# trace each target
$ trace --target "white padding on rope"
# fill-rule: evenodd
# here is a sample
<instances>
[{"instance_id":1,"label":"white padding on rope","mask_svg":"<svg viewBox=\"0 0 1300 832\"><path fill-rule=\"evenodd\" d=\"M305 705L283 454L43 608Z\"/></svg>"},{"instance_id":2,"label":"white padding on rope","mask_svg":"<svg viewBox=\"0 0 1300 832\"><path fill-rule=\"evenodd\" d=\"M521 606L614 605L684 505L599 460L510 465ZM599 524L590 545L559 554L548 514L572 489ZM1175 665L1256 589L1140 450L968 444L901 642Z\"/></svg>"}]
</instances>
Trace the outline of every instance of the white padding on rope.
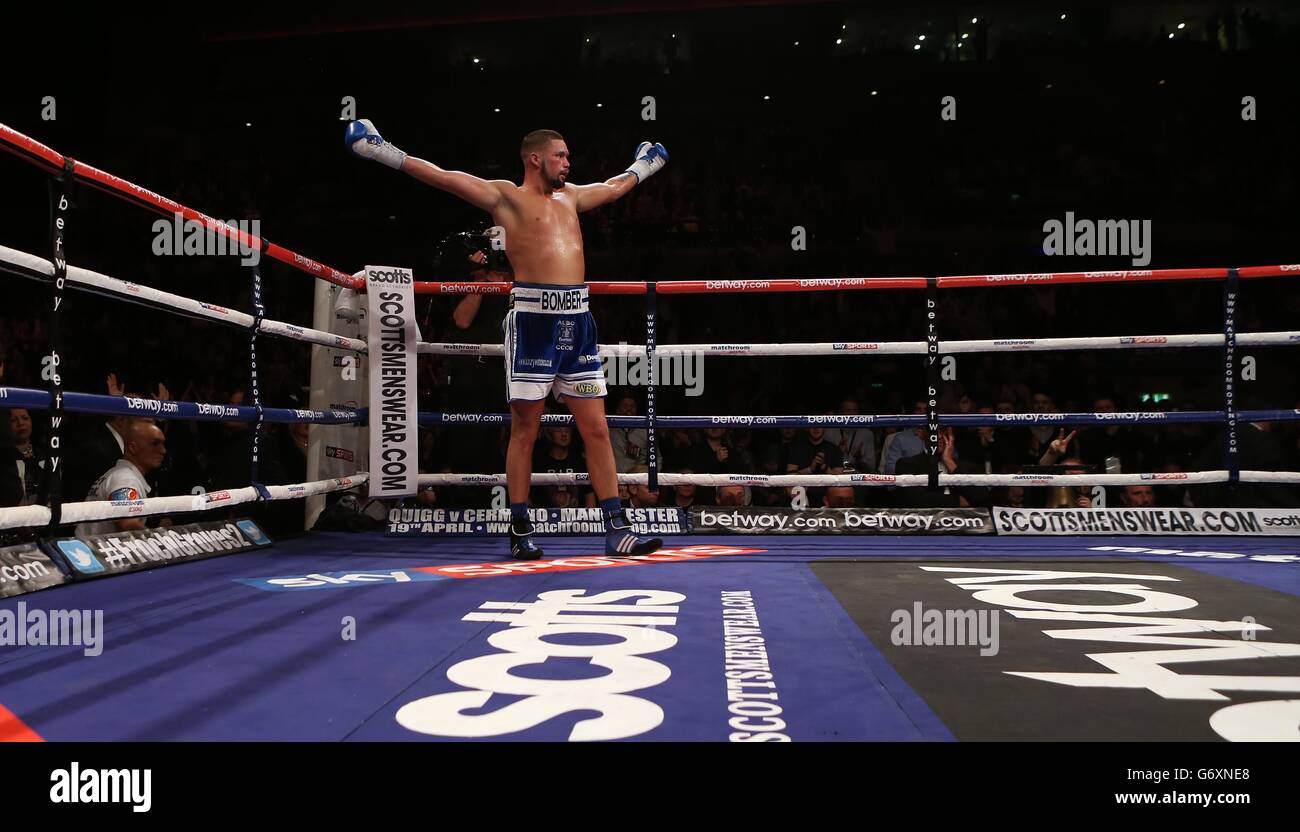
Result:
<instances>
[{"instance_id":1,"label":"white padding on rope","mask_svg":"<svg viewBox=\"0 0 1300 832\"><path fill-rule=\"evenodd\" d=\"M1300 484L1300 472L1241 470L1239 474L1239 480L1243 482L1266 483Z\"/></svg>"},{"instance_id":2,"label":"white padding on rope","mask_svg":"<svg viewBox=\"0 0 1300 832\"><path fill-rule=\"evenodd\" d=\"M247 329L254 325L256 319L246 313L118 279L79 267L69 265L67 269L67 279L70 284L114 295L126 300L138 300L180 311L192 316L223 322ZM368 351L365 342L359 339L344 338L330 333L273 320L263 319L259 331L293 340L362 353ZM0 245L0 260L48 277L53 277L54 269L52 262L30 254Z\"/></svg>"},{"instance_id":3,"label":"white padding on rope","mask_svg":"<svg viewBox=\"0 0 1300 832\"><path fill-rule=\"evenodd\" d=\"M1052 486L1192 485L1227 482L1230 476L1226 470L1184 473L1084 474L953 475L940 473L938 483L942 486L1015 486L1035 487ZM778 487L805 486L840 486L863 487L883 486L924 487L929 482L926 475L843 474L839 475L763 475L679 474L665 473L658 476L660 485L693 484L703 486L739 485ZM419 479L420 487L443 486L493 486L507 484L506 474L447 474L422 474ZM1242 471L1239 478L1244 482L1300 483L1300 472L1274 472ZM533 485L590 484L590 474L574 474L534 473L531 478ZM617 474L619 484L647 484L648 474Z\"/></svg>"},{"instance_id":4,"label":"white padding on rope","mask_svg":"<svg viewBox=\"0 0 1300 832\"><path fill-rule=\"evenodd\" d=\"M1101 474L1035 474L995 475L939 474L940 485L967 486L1028 486L1145 485L1181 485L1226 482L1229 477L1227 470L1170 474L1166 473Z\"/></svg>"},{"instance_id":5,"label":"white padding on rope","mask_svg":"<svg viewBox=\"0 0 1300 832\"><path fill-rule=\"evenodd\" d=\"M504 356L504 344L477 344L417 342L417 353L422 354L453 355L489 355Z\"/></svg>"},{"instance_id":6,"label":"white padding on rope","mask_svg":"<svg viewBox=\"0 0 1300 832\"><path fill-rule=\"evenodd\" d=\"M1058 338L973 340L940 342L940 353L978 353L1061 350L1162 348L1223 347L1226 338L1221 334L1150 335ZM1237 344L1252 346L1300 345L1300 332L1280 331L1276 332L1243 333L1237 336Z\"/></svg>"},{"instance_id":7,"label":"white padding on rope","mask_svg":"<svg viewBox=\"0 0 1300 832\"><path fill-rule=\"evenodd\" d=\"M709 486L736 485L779 487L802 486L870 486L925 485L927 481L926 475L903 475L897 476L873 474L809 475L738 475L716 474L677 474L665 473L658 476L659 484L668 486L686 484ZM456 485L476 486L506 485L506 474L422 474L419 479L420 487ZM534 473L531 478L532 485L589 484L590 474L558 473ZM648 484L648 474L617 474L619 484Z\"/></svg>"},{"instance_id":8,"label":"white padding on rope","mask_svg":"<svg viewBox=\"0 0 1300 832\"><path fill-rule=\"evenodd\" d=\"M939 342L939 352L944 354L1063 350L1222 347L1225 341L1223 334L1186 334L1175 335L945 341ZM868 354L927 354L925 342L853 342L730 344L666 344L655 347L660 357L680 354L726 356L790 356ZM420 354L461 355L503 355L503 345L489 344L435 343L421 342L418 346ZM1275 331L1238 334L1237 343L1244 346L1300 345L1300 331ZM603 357L633 357L646 355L646 346L637 344L599 345L598 352Z\"/></svg>"},{"instance_id":9,"label":"white padding on rope","mask_svg":"<svg viewBox=\"0 0 1300 832\"><path fill-rule=\"evenodd\" d=\"M132 501L90 501L62 504L60 523L69 524L163 514L199 512L220 509L224 507L258 501L257 488L250 487L212 492L205 494L150 498ZM273 500L294 499L357 487L367 482L368 474L360 473L353 476L291 485L265 487ZM52 519L50 510L43 505L0 509L0 529L46 526Z\"/></svg>"},{"instance_id":10,"label":"white padding on rope","mask_svg":"<svg viewBox=\"0 0 1300 832\"><path fill-rule=\"evenodd\" d=\"M367 344L363 339L350 338L306 327L300 327L275 320L263 319L259 331L290 339L364 354L368 352Z\"/></svg>"},{"instance_id":11,"label":"white padding on rope","mask_svg":"<svg viewBox=\"0 0 1300 832\"><path fill-rule=\"evenodd\" d=\"M357 487L366 483L369 475L364 472L351 476L291 485L278 485L264 486L270 495L272 500L295 499L310 496L314 496Z\"/></svg>"}]
</instances>

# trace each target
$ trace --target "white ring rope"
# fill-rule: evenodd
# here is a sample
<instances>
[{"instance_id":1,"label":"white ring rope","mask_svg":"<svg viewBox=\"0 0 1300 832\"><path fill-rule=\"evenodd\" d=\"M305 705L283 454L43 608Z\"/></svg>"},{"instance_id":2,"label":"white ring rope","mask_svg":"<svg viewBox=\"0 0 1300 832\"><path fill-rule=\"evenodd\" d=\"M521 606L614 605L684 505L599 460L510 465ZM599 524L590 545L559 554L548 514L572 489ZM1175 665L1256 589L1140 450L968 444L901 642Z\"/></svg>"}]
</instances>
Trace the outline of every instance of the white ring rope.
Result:
<instances>
[{"instance_id":1,"label":"white ring rope","mask_svg":"<svg viewBox=\"0 0 1300 832\"><path fill-rule=\"evenodd\" d=\"M203 494L148 498L131 501L90 501L62 504L60 524L70 524L163 514L201 512L258 501L259 497L256 487L248 487L210 492ZM291 485L263 486L273 500L295 499L349 489L362 485L368 480L368 473L359 473L352 476ZM51 510L44 506L35 505L0 509L0 529L47 526L52 520Z\"/></svg>"},{"instance_id":2,"label":"white ring rope","mask_svg":"<svg viewBox=\"0 0 1300 832\"><path fill-rule=\"evenodd\" d=\"M68 264L66 281L72 286L134 302L141 302L191 316L217 321L250 330L255 324L254 317L246 313L118 279ZM258 331L294 340L361 353L368 352L364 341L269 319L263 319ZM22 276L52 279L55 267L49 260L0 245L0 267Z\"/></svg>"},{"instance_id":3,"label":"white ring rope","mask_svg":"<svg viewBox=\"0 0 1300 832\"><path fill-rule=\"evenodd\" d=\"M1157 473L1109 474L1004 474L1000 475L938 474L939 486L1023 486L1028 487L1106 485L1191 485L1227 482L1230 474L1225 470L1173 474ZM702 486L746 485L763 487L824 486L875 487L883 486L922 487L929 483L926 475L845 474L835 475L805 475L679 474L665 473L658 476L658 484L668 486L686 484ZM419 475L420 487L445 486L485 486L506 485L506 474L465 474L446 473ZM1242 470L1239 477L1240 482L1279 483L1300 483L1300 472L1271 472ZM590 484L590 474L562 473L536 473L530 478L533 485ZM619 484L648 484L648 474L617 474Z\"/></svg>"},{"instance_id":4,"label":"white ring rope","mask_svg":"<svg viewBox=\"0 0 1300 832\"><path fill-rule=\"evenodd\" d=\"M1179 335L1106 336L1099 337L939 341L940 354L1099 349L1189 348L1224 347L1225 336L1221 334L1184 334ZM921 341L900 342L842 342L742 344L678 344L656 345L656 353L660 356L695 354L722 356L787 356L877 354L925 355L928 347ZM419 354L503 356L504 347L496 344L436 343L419 342ZM1237 334L1236 342L1243 346L1300 346L1300 331L1272 331ZM597 347L601 357L644 357L647 353L645 345L629 344L605 345Z\"/></svg>"}]
</instances>

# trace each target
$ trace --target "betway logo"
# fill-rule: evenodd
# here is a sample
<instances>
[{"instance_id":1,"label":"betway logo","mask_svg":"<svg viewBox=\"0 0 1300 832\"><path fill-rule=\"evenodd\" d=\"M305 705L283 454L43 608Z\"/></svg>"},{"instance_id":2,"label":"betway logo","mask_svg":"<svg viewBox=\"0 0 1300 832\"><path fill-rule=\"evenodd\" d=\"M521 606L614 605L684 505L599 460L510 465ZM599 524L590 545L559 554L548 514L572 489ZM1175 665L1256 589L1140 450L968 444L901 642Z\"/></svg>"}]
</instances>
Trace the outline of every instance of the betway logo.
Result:
<instances>
[{"instance_id":1,"label":"betway logo","mask_svg":"<svg viewBox=\"0 0 1300 832\"><path fill-rule=\"evenodd\" d=\"M793 524L799 518L784 514L747 514L739 512L715 512L705 509L700 512L700 525L704 527L713 526L723 526L741 529L771 529L782 530ZM936 520L935 516L919 514L892 514L881 512L872 514L845 514L844 521L847 528L862 526L878 529L929 529Z\"/></svg>"},{"instance_id":2,"label":"betway logo","mask_svg":"<svg viewBox=\"0 0 1300 832\"><path fill-rule=\"evenodd\" d=\"M827 424L843 425L858 424L869 424L874 423L875 416L870 415L814 415L808 417L808 425Z\"/></svg>"},{"instance_id":3,"label":"betway logo","mask_svg":"<svg viewBox=\"0 0 1300 832\"><path fill-rule=\"evenodd\" d=\"M1060 421L1064 419L1066 415L1061 413L1041 413L1019 414L1006 414L1000 413L996 415L996 421L1001 422L1005 421L1020 422Z\"/></svg>"},{"instance_id":4,"label":"betway logo","mask_svg":"<svg viewBox=\"0 0 1300 832\"><path fill-rule=\"evenodd\" d=\"M227 416L236 416L240 413L236 406L228 406L216 404L197 403L195 406L197 408L199 415L214 416L222 417Z\"/></svg>"},{"instance_id":5,"label":"betway logo","mask_svg":"<svg viewBox=\"0 0 1300 832\"><path fill-rule=\"evenodd\" d=\"M1168 414L1160 412L1099 412L1094 414L1098 420L1139 421L1146 420L1157 420L1167 418Z\"/></svg>"},{"instance_id":6,"label":"betway logo","mask_svg":"<svg viewBox=\"0 0 1300 832\"><path fill-rule=\"evenodd\" d=\"M585 589L542 591L534 602L490 601L463 617L463 621L508 624L486 639L496 651L460 661L447 670L447 680L463 689L410 701L396 712L396 721L406 729L431 736L477 738L517 734L573 712L587 715L572 726L568 741L616 740L646 734L665 720L661 705L631 693L661 685L672 676L669 666L646 656L671 649L679 639L665 628L676 626L678 613L687 596L674 592L636 589L607 591L589 597ZM535 671L552 656L561 660L546 665L552 671L570 670L566 679L540 678ZM467 713L490 707L494 696L508 697L508 702L483 713ZM585 636L596 636L602 643L573 643ZM574 659L585 659L582 667L570 669Z\"/></svg>"},{"instance_id":7,"label":"betway logo","mask_svg":"<svg viewBox=\"0 0 1300 832\"><path fill-rule=\"evenodd\" d=\"M859 286L866 286L868 282L866 278L827 278L825 279L804 279L800 280L798 285L802 288L827 287L837 288Z\"/></svg>"}]
</instances>

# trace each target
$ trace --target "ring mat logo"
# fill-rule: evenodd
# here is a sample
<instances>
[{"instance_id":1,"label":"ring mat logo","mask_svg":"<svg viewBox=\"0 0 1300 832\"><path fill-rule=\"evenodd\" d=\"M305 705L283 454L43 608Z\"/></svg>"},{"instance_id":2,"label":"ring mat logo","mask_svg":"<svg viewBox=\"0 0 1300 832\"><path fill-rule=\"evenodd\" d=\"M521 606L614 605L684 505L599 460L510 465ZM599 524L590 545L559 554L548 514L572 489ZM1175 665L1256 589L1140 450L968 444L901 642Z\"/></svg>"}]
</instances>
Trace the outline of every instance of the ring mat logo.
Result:
<instances>
[{"instance_id":1,"label":"ring mat logo","mask_svg":"<svg viewBox=\"0 0 1300 832\"><path fill-rule=\"evenodd\" d=\"M481 739L526 731L569 713L595 711L598 715L575 722L567 738L571 741L615 740L638 736L662 724L665 713L656 702L630 694L658 686L671 677L669 666L646 656L671 649L679 639L662 628L675 626L684 594L659 590L617 590L586 597L586 589L542 591L534 602L487 602L461 620L509 624L488 637L488 644L500 651L463 660L448 668L447 680L466 689L438 694L404 704L396 713L396 721L408 730L434 736ZM535 678L526 673L552 658L582 661L580 678ZM466 713L488 706L495 694L520 698L485 713ZM617 642L593 644L574 641L594 635ZM597 667L606 672L592 676Z\"/></svg>"}]
</instances>

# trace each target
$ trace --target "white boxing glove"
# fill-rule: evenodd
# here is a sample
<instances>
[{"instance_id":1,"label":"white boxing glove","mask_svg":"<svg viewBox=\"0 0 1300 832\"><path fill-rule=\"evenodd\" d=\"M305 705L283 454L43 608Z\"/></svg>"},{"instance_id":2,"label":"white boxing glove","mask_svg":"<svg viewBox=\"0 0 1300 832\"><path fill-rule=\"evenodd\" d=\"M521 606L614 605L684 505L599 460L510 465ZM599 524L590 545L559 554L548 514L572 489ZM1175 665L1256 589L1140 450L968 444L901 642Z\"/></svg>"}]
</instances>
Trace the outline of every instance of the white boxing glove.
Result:
<instances>
[{"instance_id":1,"label":"white boxing glove","mask_svg":"<svg viewBox=\"0 0 1300 832\"><path fill-rule=\"evenodd\" d=\"M630 172L637 176L638 184L665 166L669 158L667 152L662 144L658 143L643 142L637 147L633 164L624 172Z\"/></svg>"},{"instance_id":2,"label":"white boxing glove","mask_svg":"<svg viewBox=\"0 0 1300 832\"><path fill-rule=\"evenodd\" d=\"M400 170L406 158L406 154L395 146L384 140L369 119L350 122L345 133L345 145L355 154L363 158L379 162L394 169Z\"/></svg>"}]
</instances>

